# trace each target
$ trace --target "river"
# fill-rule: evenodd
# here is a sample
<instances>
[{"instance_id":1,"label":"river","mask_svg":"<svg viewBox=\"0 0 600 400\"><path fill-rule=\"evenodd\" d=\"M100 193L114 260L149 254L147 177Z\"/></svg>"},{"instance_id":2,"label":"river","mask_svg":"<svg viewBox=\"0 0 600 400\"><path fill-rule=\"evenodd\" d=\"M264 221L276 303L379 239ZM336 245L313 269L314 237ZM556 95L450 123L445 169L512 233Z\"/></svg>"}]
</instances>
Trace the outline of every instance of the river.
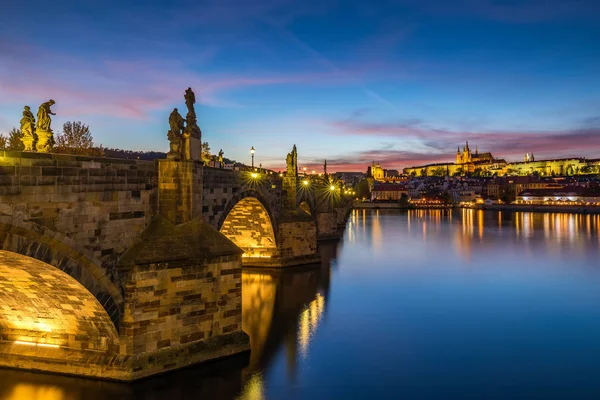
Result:
<instances>
[{"instance_id":1,"label":"river","mask_svg":"<svg viewBox=\"0 0 600 400\"><path fill-rule=\"evenodd\" d=\"M600 215L586 215L497 212L466 210L415 210L411 211L353 210L341 242L321 244L321 265L285 271L243 270L243 328L251 336L252 354L162 375L130 385L0 369L0 399L20 400L179 399L345 399L349 398L462 399L510 399L521 398L600 399Z\"/></svg>"}]
</instances>

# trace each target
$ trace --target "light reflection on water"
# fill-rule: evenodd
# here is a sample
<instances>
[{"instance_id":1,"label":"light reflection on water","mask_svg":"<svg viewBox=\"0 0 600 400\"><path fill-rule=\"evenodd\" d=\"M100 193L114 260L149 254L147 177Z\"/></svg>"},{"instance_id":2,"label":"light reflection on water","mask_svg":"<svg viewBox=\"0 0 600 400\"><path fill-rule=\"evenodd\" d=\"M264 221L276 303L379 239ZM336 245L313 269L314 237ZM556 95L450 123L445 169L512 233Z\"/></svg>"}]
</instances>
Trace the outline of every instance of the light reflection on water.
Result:
<instances>
[{"instance_id":1,"label":"light reflection on water","mask_svg":"<svg viewBox=\"0 0 600 400\"><path fill-rule=\"evenodd\" d=\"M342 243L321 245L322 265L285 271L244 270L242 277L243 303L243 328L251 337L252 352L250 356L181 371L132 385L118 384L4 370L0 372L0 399L56 400L61 399L178 399L199 398L248 399L427 398L599 398L600 350L600 215L513 213L463 209L457 210L415 210L407 212L380 210L354 210L350 216Z\"/></svg>"}]
</instances>

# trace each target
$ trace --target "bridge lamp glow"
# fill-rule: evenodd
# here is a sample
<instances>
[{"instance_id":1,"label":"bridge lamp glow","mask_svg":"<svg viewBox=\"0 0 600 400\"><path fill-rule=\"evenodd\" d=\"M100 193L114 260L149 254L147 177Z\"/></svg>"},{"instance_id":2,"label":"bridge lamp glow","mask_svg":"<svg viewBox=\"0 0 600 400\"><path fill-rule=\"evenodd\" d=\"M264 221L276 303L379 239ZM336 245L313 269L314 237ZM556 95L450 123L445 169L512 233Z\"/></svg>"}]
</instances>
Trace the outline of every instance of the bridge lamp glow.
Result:
<instances>
[{"instance_id":1,"label":"bridge lamp glow","mask_svg":"<svg viewBox=\"0 0 600 400\"><path fill-rule=\"evenodd\" d=\"M258 176L259 175L255 172L252 172L251 175L252 178L257 178Z\"/></svg>"},{"instance_id":2,"label":"bridge lamp glow","mask_svg":"<svg viewBox=\"0 0 600 400\"><path fill-rule=\"evenodd\" d=\"M333 191L337 188L333 185L331 185L330 188L331 191Z\"/></svg>"},{"instance_id":3,"label":"bridge lamp glow","mask_svg":"<svg viewBox=\"0 0 600 400\"><path fill-rule=\"evenodd\" d=\"M306 186L310 185L309 184L309 181L307 180L303 180L303 184Z\"/></svg>"},{"instance_id":4,"label":"bridge lamp glow","mask_svg":"<svg viewBox=\"0 0 600 400\"><path fill-rule=\"evenodd\" d=\"M279 173L279 177L283 177L283 174L281 173Z\"/></svg>"}]
</instances>

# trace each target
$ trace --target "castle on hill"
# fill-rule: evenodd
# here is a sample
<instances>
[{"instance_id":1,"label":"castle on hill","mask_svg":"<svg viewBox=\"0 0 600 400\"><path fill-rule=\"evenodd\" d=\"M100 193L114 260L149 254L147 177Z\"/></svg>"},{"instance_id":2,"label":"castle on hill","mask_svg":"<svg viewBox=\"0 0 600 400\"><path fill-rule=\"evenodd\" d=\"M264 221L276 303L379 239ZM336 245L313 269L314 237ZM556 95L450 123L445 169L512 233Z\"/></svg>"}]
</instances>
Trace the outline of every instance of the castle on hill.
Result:
<instances>
[{"instance_id":1,"label":"castle on hill","mask_svg":"<svg viewBox=\"0 0 600 400\"><path fill-rule=\"evenodd\" d=\"M477 172L481 174L490 176L495 175L499 176L510 175L529 175L537 172L540 176L563 175L573 175L600 172L600 159L572 158L566 158L546 160L536 160L533 153L528 153L524 156L523 161L509 163L502 159L494 158L491 152L479 153L477 145L473 154L467 141L462 150L458 147L454 163L437 163L405 168L403 172L407 175L420 176L449 176L471 174Z\"/></svg>"}]
</instances>

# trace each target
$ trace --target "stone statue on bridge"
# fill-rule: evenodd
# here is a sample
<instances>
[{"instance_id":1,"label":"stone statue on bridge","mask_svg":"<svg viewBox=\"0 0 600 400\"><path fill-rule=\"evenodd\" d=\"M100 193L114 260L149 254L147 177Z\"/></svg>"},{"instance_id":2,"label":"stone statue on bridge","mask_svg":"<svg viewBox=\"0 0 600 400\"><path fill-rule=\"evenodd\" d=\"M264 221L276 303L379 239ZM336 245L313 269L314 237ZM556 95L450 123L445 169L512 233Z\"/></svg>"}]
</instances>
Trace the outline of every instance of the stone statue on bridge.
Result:
<instances>
[{"instance_id":1,"label":"stone statue on bridge","mask_svg":"<svg viewBox=\"0 0 600 400\"><path fill-rule=\"evenodd\" d=\"M189 86L184 95L185 101L188 111L186 115L186 126L183 132L183 148L182 153L184 159L201 160L201 131L197 123L197 119L194 107L196 101L194 92Z\"/></svg>"},{"instance_id":2,"label":"stone statue on bridge","mask_svg":"<svg viewBox=\"0 0 600 400\"><path fill-rule=\"evenodd\" d=\"M182 155L181 143L182 141L185 120L183 118L179 113L177 108L174 108L172 112L169 117L169 125L168 138L170 142L170 150L167 156L171 159L180 159Z\"/></svg>"},{"instance_id":3,"label":"stone statue on bridge","mask_svg":"<svg viewBox=\"0 0 600 400\"><path fill-rule=\"evenodd\" d=\"M220 149L218 155L218 162L222 164L223 164L223 154L224 154L222 149Z\"/></svg>"},{"instance_id":4,"label":"stone statue on bridge","mask_svg":"<svg viewBox=\"0 0 600 400\"><path fill-rule=\"evenodd\" d=\"M25 106L22 119L20 121L22 135L21 140L24 145L24 151L32 151L35 149L33 147L35 140L34 132L35 128L35 118L33 114L30 110L30 106Z\"/></svg>"},{"instance_id":5,"label":"stone statue on bridge","mask_svg":"<svg viewBox=\"0 0 600 400\"><path fill-rule=\"evenodd\" d=\"M40 105L37 115L37 125L36 129L37 143L36 147L38 152L51 152L54 144L54 140L53 133L51 129L51 119L50 115L57 115L51 111L50 107L56 103L52 99Z\"/></svg>"},{"instance_id":6,"label":"stone statue on bridge","mask_svg":"<svg viewBox=\"0 0 600 400\"><path fill-rule=\"evenodd\" d=\"M294 145L292 151L293 152L288 153L286 160L287 170L287 176L297 176L297 154L296 145Z\"/></svg>"}]
</instances>

